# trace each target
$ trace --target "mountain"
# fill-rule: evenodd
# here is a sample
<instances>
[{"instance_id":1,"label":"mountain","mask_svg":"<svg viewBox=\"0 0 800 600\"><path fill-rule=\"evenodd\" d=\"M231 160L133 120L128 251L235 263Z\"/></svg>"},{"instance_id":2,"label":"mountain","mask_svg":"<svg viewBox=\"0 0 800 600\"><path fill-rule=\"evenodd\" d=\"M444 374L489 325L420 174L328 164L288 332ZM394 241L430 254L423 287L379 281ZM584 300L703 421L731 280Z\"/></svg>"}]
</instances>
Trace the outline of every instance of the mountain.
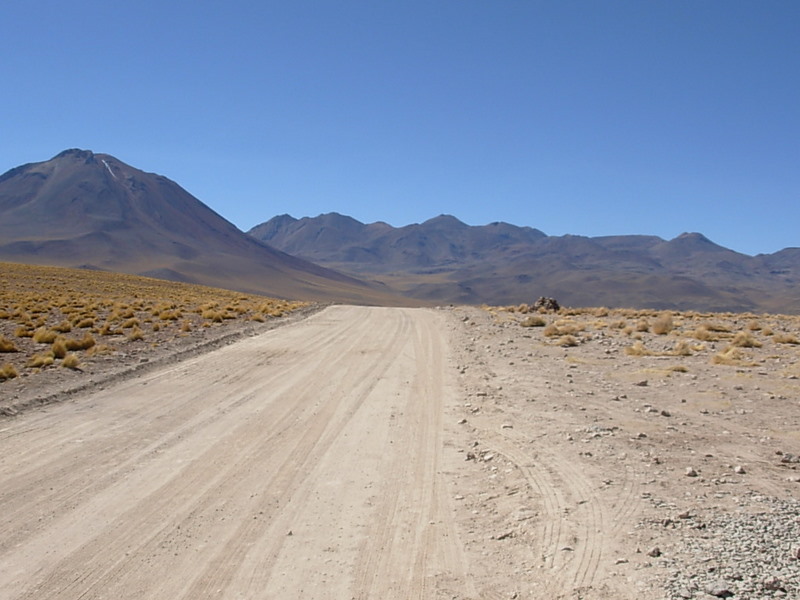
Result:
<instances>
[{"instance_id":1,"label":"mountain","mask_svg":"<svg viewBox=\"0 0 800 600\"><path fill-rule=\"evenodd\" d=\"M396 228L384 223L363 224L353 218L333 213L298 220L288 215L280 215L248 231L250 235L281 250L342 272L378 279L409 296L427 301L481 303L504 305L531 302L540 296L551 296L568 306L634 307L678 310L779 312L800 313L800 249L786 249L771 255L748 256L717 245L699 233L685 233L671 240L642 235L588 237L571 235L549 236L536 229L501 223L473 227L445 214L422 223Z\"/></svg>"},{"instance_id":2,"label":"mountain","mask_svg":"<svg viewBox=\"0 0 800 600\"><path fill-rule=\"evenodd\" d=\"M365 303L397 303L398 299L389 295L384 288L286 254L248 236L166 177L138 170L107 154L96 154L87 150L71 149L47 161L19 166L0 176L0 261L87 268L124 272L288 298Z\"/></svg>"}]
</instances>

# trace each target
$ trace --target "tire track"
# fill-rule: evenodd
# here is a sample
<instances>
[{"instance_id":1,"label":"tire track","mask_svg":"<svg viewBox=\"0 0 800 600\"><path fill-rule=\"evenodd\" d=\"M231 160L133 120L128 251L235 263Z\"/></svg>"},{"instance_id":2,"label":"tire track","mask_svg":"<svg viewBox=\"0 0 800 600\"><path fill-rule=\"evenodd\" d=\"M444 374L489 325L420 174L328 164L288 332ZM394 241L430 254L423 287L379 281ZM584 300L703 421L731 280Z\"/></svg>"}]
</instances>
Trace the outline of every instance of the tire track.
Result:
<instances>
[{"instance_id":1,"label":"tire track","mask_svg":"<svg viewBox=\"0 0 800 600\"><path fill-rule=\"evenodd\" d=\"M443 397L447 395L446 384L441 378L444 371L442 339L431 334L437 328L417 321L413 338L405 352L413 356L415 379L411 382L411 392L407 397L406 409L410 413L401 432L402 442L388 470L392 475L385 485L371 529L374 533L362 548L355 575L353 598L431 598L435 594L436 574L430 566L436 565L453 580L458 580L467 594L474 595L475 591L453 517L453 510L446 499L440 469L442 447L442 427Z\"/></svg>"}]
</instances>

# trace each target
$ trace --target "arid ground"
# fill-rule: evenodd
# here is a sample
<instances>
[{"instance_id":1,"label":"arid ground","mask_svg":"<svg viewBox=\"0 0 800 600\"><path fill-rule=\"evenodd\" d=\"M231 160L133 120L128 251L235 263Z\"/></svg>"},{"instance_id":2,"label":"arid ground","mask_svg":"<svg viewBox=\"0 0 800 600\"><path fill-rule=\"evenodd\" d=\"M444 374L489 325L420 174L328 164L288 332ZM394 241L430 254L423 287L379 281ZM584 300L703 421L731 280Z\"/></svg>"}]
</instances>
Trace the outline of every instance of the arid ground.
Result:
<instances>
[{"instance_id":1,"label":"arid ground","mask_svg":"<svg viewBox=\"0 0 800 600\"><path fill-rule=\"evenodd\" d=\"M86 359L81 371L49 367L59 377L19 376L0 385L0 522L0 599L200 599L205 598L418 599L584 598L615 599L800 597L800 392L796 317L680 314L593 310L538 314L523 310L462 307L419 309L333 306L287 317L279 328L258 322L213 344L201 328L179 339L179 356L164 341L151 355L116 356L113 365Z\"/></svg>"}]
</instances>

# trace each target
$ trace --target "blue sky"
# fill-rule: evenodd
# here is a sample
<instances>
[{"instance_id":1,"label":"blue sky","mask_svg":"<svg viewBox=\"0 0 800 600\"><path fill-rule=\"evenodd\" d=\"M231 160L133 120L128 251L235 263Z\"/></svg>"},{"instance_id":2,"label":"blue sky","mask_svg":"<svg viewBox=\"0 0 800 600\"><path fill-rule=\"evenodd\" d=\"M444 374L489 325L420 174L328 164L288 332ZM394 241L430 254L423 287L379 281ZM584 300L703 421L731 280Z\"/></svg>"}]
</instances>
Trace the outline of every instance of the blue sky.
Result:
<instances>
[{"instance_id":1,"label":"blue sky","mask_svg":"<svg viewBox=\"0 0 800 600\"><path fill-rule=\"evenodd\" d=\"M0 172L25 163L45 160L72 146L107 153L136 167L168 176L244 230L281 213L300 217L335 211L369 222L381 220L399 226L449 213L474 226L500 220L538 228L551 235L653 234L669 239L685 231L699 231L721 245L752 255L800 244L800 1L787 0L741 2L737 0L559 0L247 1L209 2L81 0L5 0L0 23Z\"/></svg>"}]
</instances>

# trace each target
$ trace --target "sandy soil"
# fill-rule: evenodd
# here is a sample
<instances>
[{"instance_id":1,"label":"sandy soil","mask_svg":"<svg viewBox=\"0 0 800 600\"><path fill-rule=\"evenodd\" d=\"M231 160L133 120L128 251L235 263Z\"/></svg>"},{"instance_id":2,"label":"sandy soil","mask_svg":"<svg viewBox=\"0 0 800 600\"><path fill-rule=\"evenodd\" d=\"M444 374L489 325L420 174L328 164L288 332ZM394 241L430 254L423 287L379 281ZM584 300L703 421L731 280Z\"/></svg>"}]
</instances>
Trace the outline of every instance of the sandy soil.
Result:
<instances>
[{"instance_id":1,"label":"sandy soil","mask_svg":"<svg viewBox=\"0 0 800 600\"><path fill-rule=\"evenodd\" d=\"M748 350L749 366L714 365L703 351L689 356L628 356L623 350L633 342L619 330L587 327L575 334L578 345L564 348L537 328L520 327L520 316L472 308L424 309L332 307L234 343L183 349L180 357L166 355L145 365L133 357L127 370L100 376L68 397L14 388L18 414L0 419L0 598L193 598L454 598L665 598L674 574L698 561L687 539L708 536L715 515L762 511L765 499L792 499L800 495L800 464L784 459L800 454L799 371L796 346L772 344ZM641 334L650 349L668 345L665 336ZM36 396L64 401L32 410ZM691 597L705 598L703 590L687 589Z\"/></svg>"}]
</instances>

